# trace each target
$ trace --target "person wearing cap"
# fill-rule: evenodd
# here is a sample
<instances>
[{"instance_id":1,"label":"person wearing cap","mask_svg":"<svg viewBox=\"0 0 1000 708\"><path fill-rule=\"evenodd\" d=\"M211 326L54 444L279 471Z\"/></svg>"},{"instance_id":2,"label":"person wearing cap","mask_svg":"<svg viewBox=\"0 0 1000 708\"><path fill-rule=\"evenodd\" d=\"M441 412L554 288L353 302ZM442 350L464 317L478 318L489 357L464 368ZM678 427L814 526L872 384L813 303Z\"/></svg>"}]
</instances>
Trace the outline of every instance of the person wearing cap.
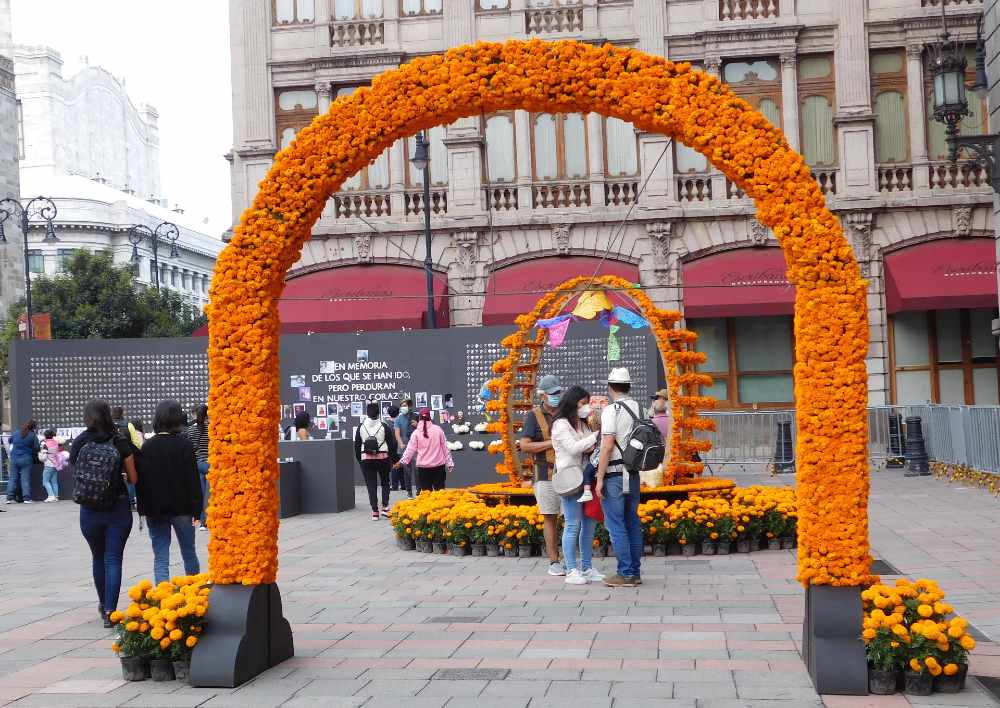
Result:
<instances>
[{"instance_id":1,"label":"person wearing cap","mask_svg":"<svg viewBox=\"0 0 1000 708\"><path fill-rule=\"evenodd\" d=\"M657 391L651 397L651 402L650 419L660 432L666 444L669 446L671 438L672 422L672 415L669 403L669 394L666 388Z\"/></svg>"},{"instance_id":2,"label":"person wearing cap","mask_svg":"<svg viewBox=\"0 0 1000 708\"><path fill-rule=\"evenodd\" d=\"M544 375L539 382L538 391L542 404L533 408L525 417L519 442L521 452L534 455L534 479L532 485L538 508L543 520L543 530L546 552L550 562L548 573L554 576L564 576L566 571L559 559L559 551L557 541L557 523L562 500L552 487L551 476L555 469L555 453L551 438L551 427L557 413L563 389L560 380L555 375Z\"/></svg>"},{"instance_id":3,"label":"person wearing cap","mask_svg":"<svg viewBox=\"0 0 1000 708\"><path fill-rule=\"evenodd\" d=\"M636 417L641 417L640 404L630 397L631 382L628 368L615 368L609 373L608 382L610 403L601 413L601 446L595 488L602 505L605 521L617 559L617 573L604 579L605 586L614 587L634 587L641 584L640 566L644 542L641 523L638 515L640 479L638 474L630 473L622 463L621 449L633 425L633 417L621 408L627 406Z\"/></svg>"}]
</instances>

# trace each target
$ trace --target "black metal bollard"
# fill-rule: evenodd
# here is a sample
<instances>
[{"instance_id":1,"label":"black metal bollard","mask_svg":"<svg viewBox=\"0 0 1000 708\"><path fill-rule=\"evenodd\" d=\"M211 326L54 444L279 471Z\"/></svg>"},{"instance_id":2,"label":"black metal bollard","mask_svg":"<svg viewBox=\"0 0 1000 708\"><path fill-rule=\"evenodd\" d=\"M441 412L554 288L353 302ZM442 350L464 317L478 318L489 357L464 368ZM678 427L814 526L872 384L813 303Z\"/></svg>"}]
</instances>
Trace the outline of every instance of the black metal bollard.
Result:
<instances>
[{"instance_id":1,"label":"black metal bollard","mask_svg":"<svg viewBox=\"0 0 1000 708\"><path fill-rule=\"evenodd\" d=\"M777 431L774 456L772 462L774 472L778 474L795 472L794 453L792 438L791 421L779 421L777 424Z\"/></svg>"},{"instance_id":2,"label":"black metal bollard","mask_svg":"<svg viewBox=\"0 0 1000 708\"><path fill-rule=\"evenodd\" d=\"M886 466L888 468L903 468L905 463L902 430L902 417L897 413L889 415L888 422L888 444Z\"/></svg>"},{"instance_id":3,"label":"black metal bollard","mask_svg":"<svg viewBox=\"0 0 1000 708\"><path fill-rule=\"evenodd\" d=\"M905 449L906 469L905 476L925 476L930 474L929 465L929 457L926 451L924 439L922 433L922 422L920 417L906 417L906 436Z\"/></svg>"}]
</instances>

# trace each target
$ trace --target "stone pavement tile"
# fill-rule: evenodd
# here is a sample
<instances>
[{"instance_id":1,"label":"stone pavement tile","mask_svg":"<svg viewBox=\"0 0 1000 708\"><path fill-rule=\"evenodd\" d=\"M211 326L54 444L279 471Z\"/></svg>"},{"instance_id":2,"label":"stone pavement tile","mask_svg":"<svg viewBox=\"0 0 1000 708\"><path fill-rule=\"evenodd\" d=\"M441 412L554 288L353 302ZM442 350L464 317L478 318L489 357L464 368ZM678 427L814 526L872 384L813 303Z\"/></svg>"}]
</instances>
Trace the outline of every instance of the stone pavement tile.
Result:
<instances>
[{"instance_id":1,"label":"stone pavement tile","mask_svg":"<svg viewBox=\"0 0 1000 708\"><path fill-rule=\"evenodd\" d=\"M220 704L212 702L222 699L232 699L229 695L210 699L206 702L205 698L200 696L180 696L170 693L164 693L152 694L142 693L131 700L120 704L125 708L194 708L201 705L211 706ZM246 708L253 704L244 698L241 703Z\"/></svg>"},{"instance_id":2,"label":"stone pavement tile","mask_svg":"<svg viewBox=\"0 0 1000 708\"><path fill-rule=\"evenodd\" d=\"M755 700L722 698L716 699L709 698L698 701L698 708L824 708L822 701L818 698L813 699L779 700Z\"/></svg>"},{"instance_id":3,"label":"stone pavement tile","mask_svg":"<svg viewBox=\"0 0 1000 708\"><path fill-rule=\"evenodd\" d=\"M27 695L9 705L19 708L110 708L124 704L139 695L139 691L135 690L132 694L126 696L106 694L62 694L58 696L38 693ZM178 708L199 705L196 703L177 703ZM4 695L0 693L0 702L4 700Z\"/></svg>"},{"instance_id":4,"label":"stone pavement tile","mask_svg":"<svg viewBox=\"0 0 1000 708\"><path fill-rule=\"evenodd\" d=\"M695 666L699 669L744 670L766 672L770 671L770 666L767 661L742 660L724 659L698 659Z\"/></svg>"},{"instance_id":5,"label":"stone pavement tile","mask_svg":"<svg viewBox=\"0 0 1000 708\"><path fill-rule=\"evenodd\" d=\"M565 669L555 669L550 668L537 670L512 669L505 680L544 681L576 681L580 680L583 673L583 670Z\"/></svg>"},{"instance_id":6,"label":"stone pavement tile","mask_svg":"<svg viewBox=\"0 0 1000 708\"><path fill-rule=\"evenodd\" d=\"M583 648L577 649L535 648L527 647L521 652L520 656L527 658L550 658L554 660L563 659L586 659L590 654L591 650Z\"/></svg>"},{"instance_id":7,"label":"stone pavement tile","mask_svg":"<svg viewBox=\"0 0 1000 708\"><path fill-rule=\"evenodd\" d=\"M722 683L735 685L731 672L724 670L684 670L660 669L658 672L657 680L661 682L680 683Z\"/></svg>"},{"instance_id":8,"label":"stone pavement tile","mask_svg":"<svg viewBox=\"0 0 1000 708\"><path fill-rule=\"evenodd\" d=\"M461 697L451 698L446 704L446 708L527 708L530 699L527 697L513 697L509 696L498 698L482 697L472 698Z\"/></svg>"},{"instance_id":9,"label":"stone pavement tile","mask_svg":"<svg viewBox=\"0 0 1000 708\"><path fill-rule=\"evenodd\" d=\"M127 684L119 677L117 680L102 680L98 679L92 680L81 679L60 681L42 688L37 693L60 694L72 694L76 693L85 694L101 694L108 693Z\"/></svg>"},{"instance_id":10,"label":"stone pavement tile","mask_svg":"<svg viewBox=\"0 0 1000 708\"><path fill-rule=\"evenodd\" d=\"M737 693L740 698L760 700L812 700L818 697L813 687L763 685L743 685L737 685Z\"/></svg>"},{"instance_id":11,"label":"stone pavement tile","mask_svg":"<svg viewBox=\"0 0 1000 708\"><path fill-rule=\"evenodd\" d=\"M365 679L343 680L331 680L317 679L308 682L305 686L288 693L289 697L293 696L354 696L370 682Z\"/></svg>"},{"instance_id":12,"label":"stone pavement tile","mask_svg":"<svg viewBox=\"0 0 1000 708\"><path fill-rule=\"evenodd\" d=\"M636 682L647 682L656 683L657 670L653 668L645 669L639 669L633 668L629 665L622 669L612 670L592 669L584 670L581 680L588 681Z\"/></svg>"},{"instance_id":13,"label":"stone pavement tile","mask_svg":"<svg viewBox=\"0 0 1000 708\"><path fill-rule=\"evenodd\" d=\"M398 697L376 698L372 698L364 704L365 708L401 708L402 705L406 708L443 708L449 699L447 696L418 696L406 698L404 704Z\"/></svg>"},{"instance_id":14,"label":"stone pavement tile","mask_svg":"<svg viewBox=\"0 0 1000 708\"><path fill-rule=\"evenodd\" d=\"M301 679L326 679L331 680L336 679L347 680L359 678L367 670L359 666L357 667L331 667L316 666L312 667L293 668L287 677Z\"/></svg>"},{"instance_id":15,"label":"stone pavement tile","mask_svg":"<svg viewBox=\"0 0 1000 708\"><path fill-rule=\"evenodd\" d=\"M355 693L356 696L414 696L426 686L428 681L421 679L387 679L374 679Z\"/></svg>"},{"instance_id":16,"label":"stone pavement tile","mask_svg":"<svg viewBox=\"0 0 1000 708\"><path fill-rule=\"evenodd\" d=\"M393 669L374 668L350 677L351 678L361 678L369 680L429 680L435 673L437 669L427 668L413 668L408 667ZM336 676L318 676L317 678L339 678Z\"/></svg>"},{"instance_id":17,"label":"stone pavement tile","mask_svg":"<svg viewBox=\"0 0 1000 708\"><path fill-rule=\"evenodd\" d=\"M431 697L478 696L486 686L488 682L484 680L448 680L440 679L438 680L431 680L420 692L417 696L424 697Z\"/></svg>"},{"instance_id":18,"label":"stone pavement tile","mask_svg":"<svg viewBox=\"0 0 1000 708\"><path fill-rule=\"evenodd\" d=\"M529 704L529 708L611 708L613 699L609 697L591 696L592 697L578 696L566 696L550 695L543 698L532 698Z\"/></svg>"},{"instance_id":19,"label":"stone pavement tile","mask_svg":"<svg viewBox=\"0 0 1000 708\"><path fill-rule=\"evenodd\" d=\"M906 696L913 706L924 708L943 706L964 707L997 706L997 701L974 681L967 681L966 689L956 694L950 694L934 693L929 696Z\"/></svg>"},{"instance_id":20,"label":"stone pavement tile","mask_svg":"<svg viewBox=\"0 0 1000 708\"><path fill-rule=\"evenodd\" d=\"M550 682L543 680L518 680L507 679L490 681L482 693L481 697L498 698L502 697L523 698L527 699L536 696L545 696Z\"/></svg>"},{"instance_id":21,"label":"stone pavement tile","mask_svg":"<svg viewBox=\"0 0 1000 708\"><path fill-rule=\"evenodd\" d=\"M687 698L705 699L712 698L737 698L736 687L729 683L717 683L701 682L699 683L673 683L673 693L674 697Z\"/></svg>"},{"instance_id":22,"label":"stone pavement tile","mask_svg":"<svg viewBox=\"0 0 1000 708\"><path fill-rule=\"evenodd\" d=\"M602 659L580 658L558 658L552 660L550 667L554 669L578 669L583 670L591 668L602 669L617 669L622 667L622 659Z\"/></svg>"},{"instance_id":23,"label":"stone pavement tile","mask_svg":"<svg viewBox=\"0 0 1000 708\"><path fill-rule=\"evenodd\" d=\"M874 695L864 696L839 696L825 695L821 697L826 708L910 708L911 704L901 693L888 696L878 696Z\"/></svg>"},{"instance_id":24,"label":"stone pavement tile","mask_svg":"<svg viewBox=\"0 0 1000 708\"><path fill-rule=\"evenodd\" d=\"M366 697L353 698L349 697L297 696L281 704L281 708L355 708L364 704L367 699Z\"/></svg>"},{"instance_id":25,"label":"stone pavement tile","mask_svg":"<svg viewBox=\"0 0 1000 708\"><path fill-rule=\"evenodd\" d=\"M749 670L734 670L733 676L737 686L772 686L795 687L813 687L812 681L807 673L792 673Z\"/></svg>"},{"instance_id":26,"label":"stone pavement tile","mask_svg":"<svg viewBox=\"0 0 1000 708\"><path fill-rule=\"evenodd\" d=\"M440 669L452 669L477 668L480 664L480 660L473 658L431 658L427 659L414 659L406 666L409 668L432 668L436 671Z\"/></svg>"},{"instance_id":27,"label":"stone pavement tile","mask_svg":"<svg viewBox=\"0 0 1000 708\"><path fill-rule=\"evenodd\" d=\"M585 682L561 681L553 681L549 686L546 696L547 698L552 697L562 698L578 696L586 698L589 697L601 697L610 695L611 682L602 681L589 681Z\"/></svg>"},{"instance_id":28,"label":"stone pavement tile","mask_svg":"<svg viewBox=\"0 0 1000 708\"><path fill-rule=\"evenodd\" d=\"M621 697L614 700L614 708L696 708L696 700L692 698L674 698L670 699L660 698L649 698Z\"/></svg>"},{"instance_id":29,"label":"stone pavement tile","mask_svg":"<svg viewBox=\"0 0 1000 708\"><path fill-rule=\"evenodd\" d=\"M618 682L611 685L610 695L615 698L653 698L668 699L673 696L672 685L660 682Z\"/></svg>"}]
</instances>

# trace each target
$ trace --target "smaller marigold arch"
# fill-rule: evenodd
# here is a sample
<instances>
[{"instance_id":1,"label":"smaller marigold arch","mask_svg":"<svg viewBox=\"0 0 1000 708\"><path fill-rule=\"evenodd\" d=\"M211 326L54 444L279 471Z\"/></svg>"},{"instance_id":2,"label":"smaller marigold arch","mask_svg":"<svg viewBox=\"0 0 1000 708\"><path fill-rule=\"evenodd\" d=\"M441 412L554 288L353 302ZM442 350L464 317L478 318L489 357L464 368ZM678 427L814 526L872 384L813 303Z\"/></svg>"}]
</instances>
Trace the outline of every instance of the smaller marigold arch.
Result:
<instances>
[{"instance_id":1,"label":"smaller marigold arch","mask_svg":"<svg viewBox=\"0 0 1000 708\"><path fill-rule=\"evenodd\" d=\"M507 356L493 363L495 377L485 384L495 397L486 404L487 410L498 417L486 429L501 435L500 451L505 459L496 465L498 474L507 476L512 484L519 485L530 477L531 458L517 452L514 442L518 433L520 416L533 408L532 395L536 388L536 378L548 336L548 329L536 326L538 321L558 316L572 299L587 291L614 291L632 301L648 321L659 350L670 394L674 423L670 443L670 463L664 471L664 485L683 484L700 475L704 464L694 459L694 453L707 452L711 446L710 441L695 438L694 432L714 430L714 422L699 415L699 409L714 407L715 398L699 395L700 387L712 384L711 376L696 372L695 367L706 362L706 354L694 350L697 333L676 326L683 316L677 311L659 309L639 287L623 278L605 275L593 277L583 276L566 280L540 299L533 310L516 318L518 330L500 342L508 351Z\"/></svg>"}]
</instances>

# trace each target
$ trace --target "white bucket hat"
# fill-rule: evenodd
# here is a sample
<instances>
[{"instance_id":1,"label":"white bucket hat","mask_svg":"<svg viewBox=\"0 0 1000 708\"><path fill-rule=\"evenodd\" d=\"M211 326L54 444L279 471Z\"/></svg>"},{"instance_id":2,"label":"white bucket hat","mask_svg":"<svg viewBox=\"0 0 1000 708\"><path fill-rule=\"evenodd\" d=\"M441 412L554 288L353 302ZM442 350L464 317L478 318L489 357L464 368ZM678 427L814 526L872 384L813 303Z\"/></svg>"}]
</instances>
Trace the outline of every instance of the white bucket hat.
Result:
<instances>
[{"instance_id":1,"label":"white bucket hat","mask_svg":"<svg viewBox=\"0 0 1000 708\"><path fill-rule=\"evenodd\" d=\"M630 384L631 381L629 372L627 368L622 367L612 369L608 377L608 383L613 383Z\"/></svg>"}]
</instances>

